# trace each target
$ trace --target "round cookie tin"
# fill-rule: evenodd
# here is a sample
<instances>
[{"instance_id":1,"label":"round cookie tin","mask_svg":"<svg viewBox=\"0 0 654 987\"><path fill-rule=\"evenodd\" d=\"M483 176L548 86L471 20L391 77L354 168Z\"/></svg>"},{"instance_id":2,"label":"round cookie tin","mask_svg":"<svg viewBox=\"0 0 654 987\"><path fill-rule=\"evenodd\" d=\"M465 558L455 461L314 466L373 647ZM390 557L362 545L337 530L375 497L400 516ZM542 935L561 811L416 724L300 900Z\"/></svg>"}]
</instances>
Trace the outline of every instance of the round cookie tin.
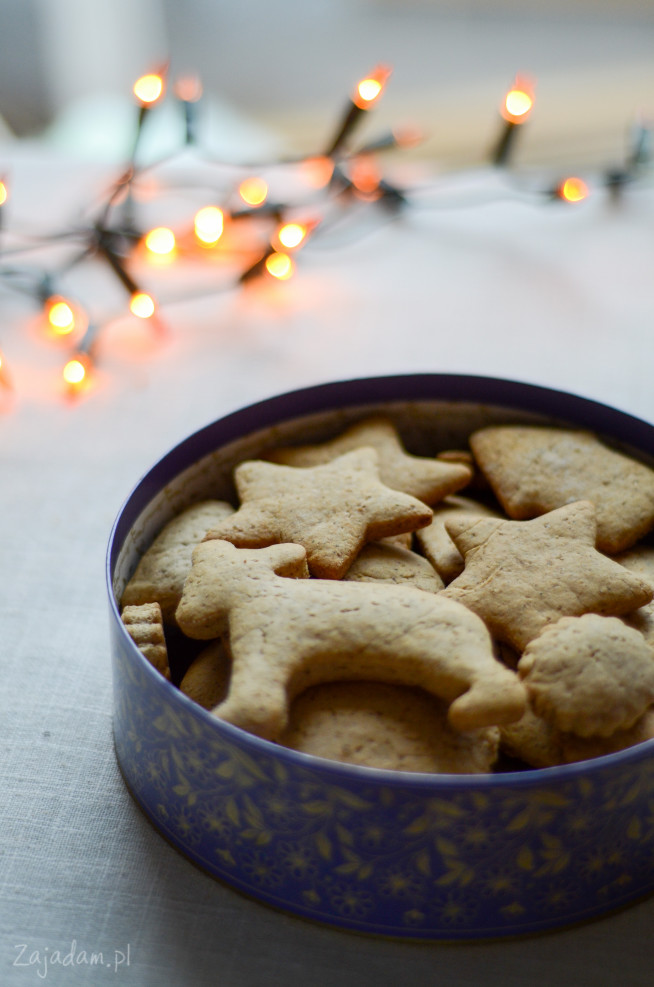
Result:
<instances>
[{"instance_id":1,"label":"round cookie tin","mask_svg":"<svg viewBox=\"0 0 654 987\"><path fill-rule=\"evenodd\" d=\"M308 756L260 739L213 717L157 673L135 646L121 622L117 601L141 554L166 521L187 504L202 497L229 497L233 463L255 455L271 441L313 441L335 434L350 422L380 409L394 417L409 450L421 453L425 435L436 436L439 448L454 448L476 423L492 421L558 421L590 429L647 457L654 456L654 426L617 410L577 396L527 384L490 378L431 374L341 381L284 394L237 411L193 434L162 458L138 483L119 512L108 544L107 567L114 688L114 734L117 759L130 793L160 833L193 862L231 887L288 912L349 930L416 940L465 940L533 933L589 919L632 902L654 891L654 739L618 753L560 767L482 775L412 774L357 767Z\"/></svg>"}]
</instances>

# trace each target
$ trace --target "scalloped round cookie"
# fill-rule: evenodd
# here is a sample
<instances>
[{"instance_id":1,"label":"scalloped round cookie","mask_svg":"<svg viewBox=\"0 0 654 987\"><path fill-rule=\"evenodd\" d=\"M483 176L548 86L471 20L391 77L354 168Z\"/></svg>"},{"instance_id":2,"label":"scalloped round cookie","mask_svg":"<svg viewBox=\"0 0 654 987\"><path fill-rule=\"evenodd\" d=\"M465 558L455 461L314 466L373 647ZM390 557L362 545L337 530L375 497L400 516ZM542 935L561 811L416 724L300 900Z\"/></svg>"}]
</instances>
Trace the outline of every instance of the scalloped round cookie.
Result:
<instances>
[{"instance_id":1,"label":"scalloped round cookie","mask_svg":"<svg viewBox=\"0 0 654 987\"><path fill-rule=\"evenodd\" d=\"M546 628L528 644L518 664L518 674L526 686L531 704L535 712L562 731L573 733L581 737L608 736L619 730L626 730L636 722L654 700L654 651L639 632L618 618L587 614L579 617L565 617Z\"/></svg>"}]
</instances>

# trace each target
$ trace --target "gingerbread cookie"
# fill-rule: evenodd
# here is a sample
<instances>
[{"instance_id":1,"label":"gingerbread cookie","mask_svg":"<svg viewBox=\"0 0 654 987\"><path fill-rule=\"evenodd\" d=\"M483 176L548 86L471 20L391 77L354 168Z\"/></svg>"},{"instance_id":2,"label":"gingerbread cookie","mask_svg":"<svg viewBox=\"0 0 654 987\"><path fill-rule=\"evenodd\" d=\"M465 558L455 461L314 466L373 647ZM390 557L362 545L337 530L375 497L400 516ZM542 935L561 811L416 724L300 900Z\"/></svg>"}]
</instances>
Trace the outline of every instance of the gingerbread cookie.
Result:
<instances>
[{"instance_id":1,"label":"gingerbread cookie","mask_svg":"<svg viewBox=\"0 0 654 987\"><path fill-rule=\"evenodd\" d=\"M280 744L304 753L341 762L388 770L471 774L489 772L497 758L500 729L493 727L462 733L454 731L447 721L447 704L422 690L376 682L351 681L328 683L312 687L298 696L291 704L288 726L279 739Z\"/></svg>"},{"instance_id":2,"label":"gingerbread cookie","mask_svg":"<svg viewBox=\"0 0 654 987\"><path fill-rule=\"evenodd\" d=\"M394 545L398 547L404 548L409 550L413 548L413 544L414 532L405 532L400 534L387 537L379 540L374 544L381 544Z\"/></svg>"},{"instance_id":3,"label":"gingerbread cookie","mask_svg":"<svg viewBox=\"0 0 654 987\"><path fill-rule=\"evenodd\" d=\"M528 644L518 664L518 673L526 685L530 701L536 713L553 724L559 730L585 737L596 735L606 736L632 726L654 700L654 652L640 633L617 618L586 614L580 617L566 617L545 628L540 635Z\"/></svg>"},{"instance_id":4,"label":"gingerbread cookie","mask_svg":"<svg viewBox=\"0 0 654 987\"><path fill-rule=\"evenodd\" d=\"M291 466L308 467L324 464L345 453L363 447L373 447L379 455L380 478L388 487L410 494L425 503L431 505L468 484L473 474L470 464L461 461L453 462L431 458L414 456L406 452L396 428L390 419L378 415L356 423L334 439L324 443L276 449L266 455L269 460Z\"/></svg>"},{"instance_id":5,"label":"gingerbread cookie","mask_svg":"<svg viewBox=\"0 0 654 987\"><path fill-rule=\"evenodd\" d=\"M532 708L528 708L520 719L514 722L500 726L500 748L502 752L533 768L547 768L563 763L564 759L561 734L549 723L537 715Z\"/></svg>"},{"instance_id":6,"label":"gingerbread cookie","mask_svg":"<svg viewBox=\"0 0 654 987\"><path fill-rule=\"evenodd\" d=\"M218 638L201 651L192 663L184 675L180 684L180 690L186 695L204 708L209 710L224 700L227 694L231 669L231 659L227 644L224 640Z\"/></svg>"},{"instance_id":7,"label":"gingerbread cookie","mask_svg":"<svg viewBox=\"0 0 654 987\"><path fill-rule=\"evenodd\" d=\"M129 606L155 602L160 605L164 622L169 624L174 622L174 614L180 599L185 579L190 569L193 548L202 540L208 530L220 521L234 512L234 508L225 501L205 500L186 509L168 523L162 530L142 557L122 596L121 606Z\"/></svg>"},{"instance_id":8,"label":"gingerbread cookie","mask_svg":"<svg viewBox=\"0 0 654 987\"><path fill-rule=\"evenodd\" d=\"M416 553L403 547L385 542L376 542L365 545L343 578L344 581L387 582L414 587L429 592L439 592L443 587L443 582L429 561Z\"/></svg>"},{"instance_id":9,"label":"gingerbread cookie","mask_svg":"<svg viewBox=\"0 0 654 987\"><path fill-rule=\"evenodd\" d=\"M415 538L423 553L445 583L449 583L464 571L464 560L445 527L446 521L455 518L465 518L470 516L501 517L496 511L468 497L454 495L446 498L434 508L433 518L430 524L416 532Z\"/></svg>"},{"instance_id":10,"label":"gingerbread cookie","mask_svg":"<svg viewBox=\"0 0 654 987\"><path fill-rule=\"evenodd\" d=\"M431 522L432 510L416 498L386 487L379 479L377 452L371 448L361 448L343 455L320 466L300 468L263 461L247 461L236 467L234 477L241 504L238 510L207 533L206 539L225 539L242 548L264 547L278 543L295 543L305 547L311 575L326 579L339 579L344 575L365 543L416 529Z\"/></svg>"},{"instance_id":11,"label":"gingerbread cookie","mask_svg":"<svg viewBox=\"0 0 654 987\"><path fill-rule=\"evenodd\" d=\"M465 560L465 571L445 588L440 595L464 604L481 617L493 636L521 652L546 626L565 616L579 616L588 612L619 616L633 611L649 602L654 594L649 584L595 549L596 522L593 504L580 501L528 521L505 521L488 518L446 520L446 528Z\"/></svg>"},{"instance_id":12,"label":"gingerbread cookie","mask_svg":"<svg viewBox=\"0 0 654 987\"><path fill-rule=\"evenodd\" d=\"M654 739L654 708L649 708L631 727L625 730L620 730L608 736L579 737L573 734L560 734L559 740L561 745L563 763L568 763L585 760L615 753L640 743Z\"/></svg>"},{"instance_id":13,"label":"gingerbread cookie","mask_svg":"<svg viewBox=\"0 0 654 987\"><path fill-rule=\"evenodd\" d=\"M466 487L466 492L473 494L479 493L485 495L491 490L490 485L484 474L480 469L477 464L472 453L469 449L449 449L438 453L437 458L440 461L452 464L457 464L465 466L470 470L471 476L470 480Z\"/></svg>"},{"instance_id":14,"label":"gingerbread cookie","mask_svg":"<svg viewBox=\"0 0 654 987\"><path fill-rule=\"evenodd\" d=\"M170 679L170 670L161 609L158 603L147 603L143 604L124 607L121 614L122 621L128 633L138 648L151 664L166 678Z\"/></svg>"},{"instance_id":15,"label":"gingerbread cookie","mask_svg":"<svg viewBox=\"0 0 654 987\"><path fill-rule=\"evenodd\" d=\"M628 456L609 448L590 432L558 428L515 426L490 426L475 432L470 438L470 444L476 459L506 512L513 519L529 519L577 500L586 500L595 504L597 519L597 548L610 554L620 552L631 546L654 527L654 470Z\"/></svg>"},{"instance_id":16,"label":"gingerbread cookie","mask_svg":"<svg viewBox=\"0 0 654 987\"><path fill-rule=\"evenodd\" d=\"M615 560L635 574L654 585L654 547L650 544L642 544L634 547L626 552L615 556ZM625 622L639 631L650 645L654 647L654 600L624 618Z\"/></svg>"},{"instance_id":17,"label":"gingerbread cookie","mask_svg":"<svg viewBox=\"0 0 654 987\"><path fill-rule=\"evenodd\" d=\"M455 729L468 730L518 719L526 707L526 693L516 674L495 659L487 630L479 618L467 608L443 596L403 586L309 579L305 550L296 544L282 544L256 550L240 549L223 540L213 539L202 543L194 550L193 563L176 616L180 628L191 637L207 640L218 636L228 627L232 668L228 697L214 709L215 715L267 739L278 739L286 727L291 698L318 682L345 679L369 680L422 687L449 703L448 720Z\"/></svg>"}]
</instances>

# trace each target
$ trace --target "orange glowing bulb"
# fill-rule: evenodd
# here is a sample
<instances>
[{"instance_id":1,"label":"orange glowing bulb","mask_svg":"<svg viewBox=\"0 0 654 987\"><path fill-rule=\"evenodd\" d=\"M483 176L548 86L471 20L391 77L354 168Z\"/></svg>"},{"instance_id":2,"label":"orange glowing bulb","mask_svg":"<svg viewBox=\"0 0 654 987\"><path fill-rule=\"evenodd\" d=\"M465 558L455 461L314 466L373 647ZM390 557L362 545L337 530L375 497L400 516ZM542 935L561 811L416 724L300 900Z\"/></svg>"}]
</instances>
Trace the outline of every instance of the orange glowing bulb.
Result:
<instances>
[{"instance_id":1,"label":"orange glowing bulb","mask_svg":"<svg viewBox=\"0 0 654 987\"><path fill-rule=\"evenodd\" d=\"M8 195L8 190L5 182L0 179L0 207L7 201Z\"/></svg>"},{"instance_id":2,"label":"orange glowing bulb","mask_svg":"<svg viewBox=\"0 0 654 987\"><path fill-rule=\"evenodd\" d=\"M146 319L151 317L155 311L155 304L151 296L144 292L135 292L131 297L129 307L131 313L139 318Z\"/></svg>"},{"instance_id":3,"label":"orange glowing bulb","mask_svg":"<svg viewBox=\"0 0 654 987\"><path fill-rule=\"evenodd\" d=\"M4 356L1 350L0 352L0 385L1 385L8 389L12 389L12 384L10 376L7 369Z\"/></svg>"},{"instance_id":4,"label":"orange glowing bulb","mask_svg":"<svg viewBox=\"0 0 654 987\"><path fill-rule=\"evenodd\" d=\"M294 264L291 258L287 254L279 252L275 252L266 257L265 265L268 272L274 277L280 280L286 280L290 278L294 272Z\"/></svg>"},{"instance_id":5,"label":"orange glowing bulb","mask_svg":"<svg viewBox=\"0 0 654 987\"><path fill-rule=\"evenodd\" d=\"M170 254L174 251L176 244L175 236L172 230L166 227L158 227L149 231L145 237L145 244L148 250L153 253L159 255L166 255Z\"/></svg>"},{"instance_id":6,"label":"orange glowing bulb","mask_svg":"<svg viewBox=\"0 0 654 987\"><path fill-rule=\"evenodd\" d=\"M362 80L359 84L357 91L360 99L366 103L371 102L378 97L382 89L382 84L376 79L371 78Z\"/></svg>"},{"instance_id":7,"label":"orange glowing bulb","mask_svg":"<svg viewBox=\"0 0 654 987\"><path fill-rule=\"evenodd\" d=\"M153 73L141 77L134 83L133 90L134 94L142 105L151 105L157 101L162 95L164 88L164 81L161 75Z\"/></svg>"},{"instance_id":8,"label":"orange glowing bulb","mask_svg":"<svg viewBox=\"0 0 654 987\"><path fill-rule=\"evenodd\" d=\"M424 134L422 130L416 126L407 125L402 127L393 128L392 133L398 147L403 148L409 148L421 143L424 139Z\"/></svg>"},{"instance_id":9,"label":"orange glowing bulb","mask_svg":"<svg viewBox=\"0 0 654 987\"><path fill-rule=\"evenodd\" d=\"M211 245L217 242L220 238L223 232L224 226L224 215L222 210L215 206L208 206L200 209L196 214L194 220L194 230L196 238L202 243L207 245Z\"/></svg>"},{"instance_id":10,"label":"orange glowing bulb","mask_svg":"<svg viewBox=\"0 0 654 987\"><path fill-rule=\"evenodd\" d=\"M305 182L309 187L318 189L328 185L332 177L334 170L334 162L327 156L318 156L311 158L307 158L302 164L302 176Z\"/></svg>"},{"instance_id":11,"label":"orange glowing bulb","mask_svg":"<svg viewBox=\"0 0 654 987\"><path fill-rule=\"evenodd\" d=\"M73 358L67 362L62 371L62 375L65 383L73 387L79 387L85 380L87 376L87 368L80 358Z\"/></svg>"},{"instance_id":12,"label":"orange glowing bulb","mask_svg":"<svg viewBox=\"0 0 654 987\"><path fill-rule=\"evenodd\" d=\"M280 228L278 232L277 237L281 245L287 249L293 249L299 246L303 241L307 234L307 227L297 223L287 223Z\"/></svg>"},{"instance_id":13,"label":"orange glowing bulb","mask_svg":"<svg viewBox=\"0 0 654 987\"><path fill-rule=\"evenodd\" d=\"M180 77L175 84L174 91L177 98L185 102L196 102L201 98L203 90L202 85L199 78L194 75Z\"/></svg>"},{"instance_id":14,"label":"orange glowing bulb","mask_svg":"<svg viewBox=\"0 0 654 987\"><path fill-rule=\"evenodd\" d=\"M359 82L354 96L353 101L360 109L367 109L380 96L384 88L386 82L392 71L387 66L377 66L370 75L363 79Z\"/></svg>"},{"instance_id":15,"label":"orange glowing bulb","mask_svg":"<svg viewBox=\"0 0 654 987\"><path fill-rule=\"evenodd\" d=\"M511 90L507 95L505 102L505 106L507 111L511 116L522 117L530 110L533 104L533 100L526 92L519 90Z\"/></svg>"},{"instance_id":16,"label":"orange glowing bulb","mask_svg":"<svg viewBox=\"0 0 654 987\"><path fill-rule=\"evenodd\" d=\"M513 86L506 95L502 111L502 115L508 122L519 124L525 122L534 104L534 93L532 84L526 79L521 77L517 77Z\"/></svg>"},{"instance_id":17,"label":"orange glowing bulb","mask_svg":"<svg viewBox=\"0 0 654 987\"><path fill-rule=\"evenodd\" d=\"M246 204L255 207L263 204L266 199L268 192L268 186L264 179L257 177L250 177L242 181L238 190L241 197Z\"/></svg>"},{"instance_id":18,"label":"orange glowing bulb","mask_svg":"<svg viewBox=\"0 0 654 987\"><path fill-rule=\"evenodd\" d=\"M350 172L350 179L354 187L365 196L370 196L378 191L381 178L381 174L374 158L372 158L366 155L362 155L352 161Z\"/></svg>"},{"instance_id":19,"label":"orange glowing bulb","mask_svg":"<svg viewBox=\"0 0 654 987\"><path fill-rule=\"evenodd\" d=\"M562 199L571 203L581 201L588 197L589 193L589 189L587 185L581 178L575 177L569 177L559 186L559 194Z\"/></svg>"},{"instance_id":20,"label":"orange glowing bulb","mask_svg":"<svg viewBox=\"0 0 654 987\"><path fill-rule=\"evenodd\" d=\"M59 335L65 335L71 332L75 327L75 316L73 310L67 301L61 298L50 298L47 303L47 317L49 325L54 332Z\"/></svg>"}]
</instances>

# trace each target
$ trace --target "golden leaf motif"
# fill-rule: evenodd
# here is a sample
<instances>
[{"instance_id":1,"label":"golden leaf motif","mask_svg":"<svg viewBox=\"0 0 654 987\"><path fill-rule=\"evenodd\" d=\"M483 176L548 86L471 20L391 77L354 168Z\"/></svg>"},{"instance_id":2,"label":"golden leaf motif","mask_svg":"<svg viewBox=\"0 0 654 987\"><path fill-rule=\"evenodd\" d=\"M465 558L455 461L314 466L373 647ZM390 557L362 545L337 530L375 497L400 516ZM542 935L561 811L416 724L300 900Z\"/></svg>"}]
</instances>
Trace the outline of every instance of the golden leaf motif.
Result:
<instances>
[{"instance_id":1,"label":"golden leaf motif","mask_svg":"<svg viewBox=\"0 0 654 987\"><path fill-rule=\"evenodd\" d=\"M428 850L423 850L415 855L414 862L417 870L425 876L429 876L431 873L431 859Z\"/></svg>"},{"instance_id":2,"label":"golden leaf motif","mask_svg":"<svg viewBox=\"0 0 654 987\"><path fill-rule=\"evenodd\" d=\"M525 845L519 849L516 859L519 867L524 870L532 870L534 867L534 857L530 848Z\"/></svg>"},{"instance_id":3,"label":"golden leaf motif","mask_svg":"<svg viewBox=\"0 0 654 987\"><path fill-rule=\"evenodd\" d=\"M507 832L516 832L526 828L533 822L549 822L552 815L547 815L539 820L539 813L537 808L531 806L527 806L512 819L506 827Z\"/></svg>"},{"instance_id":4,"label":"golden leaf motif","mask_svg":"<svg viewBox=\"0 0 654 987\"><path fill-rule=\"evenodd\" d=\"M183 797L188 795L191 791L191 787L186 779L182 779L180 783L172 787L172 791L176 794Z\"/></svg>"},{"instance_id":5,"label":"golden leaf motif","mask_svg":"<svg viewBox=\"0 0 654 987\"><path fill-rule=\"evenodd\" d=\"M380 804L387 808L393 805L395 801L395 795L392 789L385 788L381 790L379 797Z\"/></svg>"},{"instance_id":6,"label":"golden leaf motif","mask_svg":"<svg viewBox=\"0 0 654 987\"><path fill-rule=\"evenodd\" d=\"M525 908L520 902L516 901L508 905L501 908L501 912L507 915L513 916L517 916L525 912Z\"/></svg>"},{"instance_id":7,"label":"golden leaf motif","mask_svg":"<svg viewBox=\"0 0 654 987\"><path fill-rule=\"evenodd\" d=\"M228 818L235 826L240 827L240 816L237 804L234 798L230 796L226 801L225 806L226 814Z\"/></svg>"},{"instance_id":8,"label":"golden leaf motif","mask_svg":"<svg viewBox=\"0 0 654 987\"><path fill-rule=\"evenodd\" d=\"M474 870L467 865L462 861L456 860L452 860L448 862L448 871L435 881L439 885L447 886L456 883L465 886L472 882L475 876Z\"/></svg>"},{"instance_id":9,"label":"golden leaf motif","mask_svg":"<svg viewBox=\"0 0 654 987\"><path fill-rule=\"evenodd\" d=\"M560 854L553 860L551 870L552 873L559 873L568 867L567 866L570 862L571 856L567 851Z\"/></svg>"},{"instance_id":10,"label":"golden leaf motif","mask_svg":"<svg viewBox=\"0 0 654 987\"><path fill-rule=\"evenodd\" d=\"M177 768L180 776L184 773L183 772L184 763L178 751L174 745L171 749L171 756L174 763Z\"/></svg>"},{"instance_id":11,"label":"golden leaf motif","mask_svg":"<svg viewBox=\"0 0 654 987\"><path fill-rule=\"evenodd\" d=\"M364 811L372 808L372 804L356 794L344 789L334 788L330 791L336 801L338 801L349 808L360 811Z\"/></svg>"},{"instance_id":12,"label":"golden leaf motif","mask_svg":"<svg viewBox=\"0 0 654 987\"><path fill-rule=\"evenodd\" d=\"M282 763L274 759L273 764L273 772L275 776L275 779L278 783L282 784L286 783L288 779L288 773L286 769Z\"/></svg>"},{"instance_id":13,"label":"golden leaf motif","mask_svg":"<svg viewBox=\"0 0 654 987\"><path fill-rule=\"evenodd\" d=\"M455 844L444 838L440 837L435 840L435 845L441 856L446 857L457 856L457 849Z\"/></svg>"},{"instance_id":14,"label":"golden leaf motif","mask_svg":"<svg viewBox=\"0 0 654 987\"><path fill-rule=\"evenodd\" d=\"M590 797L594 792L594 785L589 779L581 777L578 782L578 790L581 795L586 798Z\"/></svg>"},{"instance_id":15,"label":"golden leaf motif","mask_svg":"<svg viewBox=\"0 0 654 987\"><path fill-rule=\"evenodd\" d=\"M300 805L303 811L310 815L325 815L329 814L330 810L329 804L323 800L313 800L309 802L305 802Z\"/></svg>"},{"instance_id":16,"label":"golden leaf motif","mask_svg":"<svg viewBox=\"0 0 654 987\"><path fill-rule=\"evenodd\" d=\"M186 730L183 722L181 719L170 706L166 706L165 712L153 720L153 724L156 729L168 736L172 738L178 739L186 736Z\"/></svg>"},{"instance_id":17,"label":"golden leaf motif","mask_svg":"<svg viewBox=\"0 0 654 987\"><path fill-rule=\"evenodd\" d=\"M331 860L332 856L332 843L323 831L318 831L315 835L316 846L321 857L322 857L326 860Z\"/></svg>"},{"instance_id":18,"label":"golden leaf motif","mask_svg":"<svg viewBox=\"0 0 654 987\"><path fill-rule=\"evenodd\" d=\"M359 862L355 860L351 860L344 864L340 864L334 868L337 874L355 874L359 867Z\"/></svg>"},{"instance_id":19,"label":"golden leaf motif","mask_svg":"<svg viewBox=\"0 0 654 987\"><path fill-rule=\"evenodd\" d=\"M261 842L262 831L255 827L247 827L241 831L242 838L252 841L258 844ZM269 843L269 839L264 841Z\"/></svg>"},{"instance_id":20,"label":"golden leaf motif","mask_svg":"<svg viewBox=\"0 0 654 987\"><path fill-rule=\"evenodd\" d=\"M543 847L541 854L544 862L539 869L535 871L535 875L539 877L549 873L552 874L559 873L566 868L570 860L570 853L564 849L561 840L547 833L543 833L541 836Z\"/></svg>"},{"instance_id":21,"label":"golden leaf motif","mask_svg":"<svg viewBox=\"0 0 654 987\"><path fill-rule=\"evenodd\" d=\"M405 827L404 832L409 835L419 835L425 832L429 826L429 819L427 815L422 815L413 820L412 823Z\"/></svg>"},{"instance_id":22,"label":"golden leaf motif","mask_svg":"<svg viewBox=\"0 0 654 987\"><path fill-rule=\"evenodd\" d=\"M473 793L472 798L473 804L476 810L480 812L484 812L488 808L489 800L487 796L481 793Z\"/></svg>"},{"instance_id":23,"label":"golden leaf motif","mask_svg":"<svg viewBox=\"0 0 654 987\"><path fill-rule=\"evenodd\" d=\"M630 787L621 800L620 805L628 805L638 799L642 792L643 788L641 781L638 781Z\"/></svg>"},{"instance_id":24,"label":"golden leaf motif","mask_svg":"<svg viewBox=\"0 0 654 987\"><path fill-rule=\"evenodd\" d=\"M352 846L354 839L350 831L340 824L336 824L336 832L341 844L348 846Z\"/></svg>"},{"instance_id":25,"label":"golden leaf motif","mask_svg":"<svg viewBox=\"0 0 654 987\"><path fill-rule=\"evenodd\" d=\"M456 803L442 799L434 798L429 800L429 809L436 814L446 816L452 818L459 818L465 814L465 810Z\"/></svg>"},{"instance_id":26,"label":"golden leaf motif","mask_svg":"<svg viewBox=\"0 0 654 987\"><path fill-rule=\"evenodd\" d=\"M269 778L256 761L247 754L242 751L236 751L235 758L240 767L244 769L250 777L246 780L248 784L255 779L264 782L268 782ZM245 777L242 782L246 783Z\"/></svg>"},{"instance_id":27,"label":"golden leaf motif","mask_svg":"<svg viewBox=\"0 0 654 987\"><path fill-rule=\"evenodd\" d=\"M246 794L243 799L245 817L252 827L254 826L260 829L264 827L265 823L263 815L258 806Z\"/></svg>"},{"instance_id":28,"label":"golden leaf motif","mask_svg":"<svg viewBox=\"0 0 654 987\"><path fill-rule=\"evenodd\" d=\"M235 771L235 766L232 760L224 760L216 769L216 774L223 778L228 779L233 778Z\"/></svg>"}]
</instances>

